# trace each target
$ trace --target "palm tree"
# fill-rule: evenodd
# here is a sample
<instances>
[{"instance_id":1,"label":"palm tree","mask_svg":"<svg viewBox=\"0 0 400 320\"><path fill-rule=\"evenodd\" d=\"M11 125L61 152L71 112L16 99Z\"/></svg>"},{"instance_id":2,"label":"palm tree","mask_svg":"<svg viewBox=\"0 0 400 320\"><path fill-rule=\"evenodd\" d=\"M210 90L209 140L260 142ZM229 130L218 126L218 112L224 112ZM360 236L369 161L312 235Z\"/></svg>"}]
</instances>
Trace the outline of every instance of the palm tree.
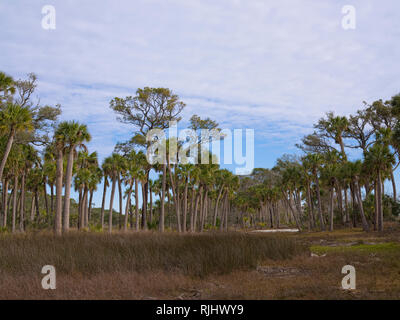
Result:
<instances>
[{"instance_id":1,"label":"palm tree","mask_svg":"<svg viewBox=\"0 0 400 320\"><path fill-rule=\"evenodd\" d=\"M63 131L57 129L54 135L54 149L56 156L56 175L55 179L56 189L56 201L55 208L54 227L54 231L56 235L60 236L62 233L62 190L63 184L64 162L64 157L65 141Z\"/></svg>"},{"instance_id":2,"label":"palm tree","mask_svg":"<svg viewBox=\"0 0 400 320\"><path fill-rule=\"evenodd\" d=\"M28 107L22 107L16 104L8 103L5 109L0 110L0 132L8 134L8 138L7 143L2 159L0 166L0 181L2 181L3 171L14 140L16 134L21 131L29 131L33 129L32 120L32 116L31 112Z\"/></svg>"},{"instance_id":3,"label":"palm tree","mask_svg":"<svg viewBox=\"0 0 400 320\"><path fill-rule=\"evenodd\" d=\"M320 225L322 231L325 231L325 227L324 218L322 212L320 188L319 183L318 172L323 160L320 154L314 153L313 154L309 154L304 157L303 159L303 163L309 168L310 168L314 177L316 187L316 191L318 204L318 211L319 215Z\"/></svg>"},{"instance_id":4,"label":"palm tree","mask_svg":"<svg viewBox=\"0 0 400 320\"><path fill-rule=\"evenodd\" d=\"M368 151L365 156L365 163L368 168L372 171L376 173L377 178L376 183L377 200L376 209L377 207L376 213L378 225L378 231L383 231L383 220L382 197L382 184L383 182L382 177L385 172L387 173L395 163L394 155L390 151L388 144L382 143L378 140Z\"/></svg>"},{"instance_id":5,"label":"palm tree","mask_svg":"<svg viewBox=\"0 0 400 320\"><path fill-rule=\"evenodd\" d=\"M353 162L346 162L343 166L343 170L353 185L353 189L360 213L363 229L364 231L368 232L370 228L369 227L364 211L363 201L362 203L361 189L359 184L361 173L362 175L362 170L364 165L361 160L357 160Z\"/></svg>"},{"instance_id":6,"label":"palm tree","mask_svg":"<svg viewBox=\"0 0 400 320\"><path fill-rule=\"evenodd\" d=\"M111 196L110 201L109 212L109 216L108 229L109 233L112 233L113 221L112 222L113 218L112 216L113 212L113 205L116 185L121 169L121 164L124 160L122 156L116 153L113 153L110 157L106 158L103 163L103 168L106 168L109 176L110 176L112 183Z\"/></svg>"},{"instance_id":7,"label":"palm tree","mask_svg":"<svg viewBox=\"0 0 400 320\"><path fill-rule=\"evenodd\" d=\"M63 232L69 232L70 208L70 197L74 158L77 147L85 147L83 142L88 142L92 139L89 133L88 134L87 126L74 121L66 121L61 123L60 123L57 129L56 136L63 140L64 146L68 154L65 182L64 207L63 216Z\"/></svg>"}]
</instances>

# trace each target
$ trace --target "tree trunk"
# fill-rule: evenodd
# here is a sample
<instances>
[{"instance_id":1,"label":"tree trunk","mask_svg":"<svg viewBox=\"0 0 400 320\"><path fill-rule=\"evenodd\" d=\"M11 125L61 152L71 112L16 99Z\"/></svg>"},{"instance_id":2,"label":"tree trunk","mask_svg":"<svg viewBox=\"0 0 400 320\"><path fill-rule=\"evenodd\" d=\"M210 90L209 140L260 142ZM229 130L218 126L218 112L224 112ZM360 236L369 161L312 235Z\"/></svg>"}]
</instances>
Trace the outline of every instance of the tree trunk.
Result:
<instances>
[{"instance_id":1,"label":"tree trunk","mask_svg":"<svg viewBox=\"0 0 400 320\"><path fill-rule=\"evenodd\" d=\"M382 172L378 171L378 179L377 183L378 191L378 200L377 204L378 208L377 214L378 212L378 231L382 232L383 230L383 219L382 200L382 184L381 173Z\"/></svg>"},{"instance_id":2,"label":"tree trunk","mask_svg":"<svg viewBox=\"0 0 400 320\"><path fill-rule=\"evenodd\" d=\"M160 232L164 232L165 226L165 202L166 182L166 166L164 163L162 166L163 170L162 177L162 191L160 201L161 210L159 222L159 228Z\"/></svg>"},{"instance_id":3,"label":"tree trunk","mask_svg":"<svg viewBox=\"0 0 400 320\"><path fill-rule=\"evenodd\" d=\"M35 198L33 193L31 193L31 204L30 217L30 221L32 222L34 221L35 211Z\"/></svg>"},{"instance_id":4,"label":"tree trunk","mask_svg":"<svg viewBox=\"0 0 400 320\"><path fill-rule=\"evenodd\" d=\"M320 226L322 231L325 231L325 225L323 216L322 211L321 200L320 193L319 180L317 174L315 174L316 189L318 205L318 209L320 221Z\"/></svg>"},{"instance_id":5,"label":"tree trunk","mask_svg":"<svg viewBox=\"0 0 400 320\"><path fill-rule=\"evenodd\" d=\"M2 179L5 166L12 146L15 134L15 130L14 127L10 127L10 132L5 150L3 156L0 166L0 181L4 181Z\"/></svg>"},{"instance_id":6,"label":"tree trunk","mask_svg":"<svg viewBox=\"0 0 400 320\"><path fill-rule=\"evenodd\" d=\"M40 220L40 216L39 199L38 191L36 188L34 192L35 201L36 217L36 221L38 224Z\"/></svg>"},{"instance_id":7,"label":"tree trunk","mask_svg":"<svg viewBox=\"0 0 400 320\"><path fill-rule=\"evenodd\" d=\"M78 230L80 230L83 226L83 217L82 219L83 213L83 209L82 211L83 205L83 192L81 187L79 187L78 196Z\"/></svg>"},{"instance_id":8,"label":"tree trunk","mask_svg":"<svg viewBox=\"0 0 400 320\"><path fill-rule=\"evenodd\" d=\"M46 180L44 180L43 183L44 200L45 204L45 208L47 217L47 221L49 221L50 214L49 212L48 199L47 199Z\"/></svg>"},{"instance_id":9,"label":"tree trunk","mask_svg":"<svg viewBox=\"0 0 400 320\"><path fill-rule=\"evenodd\" d=\"M88 188L86 187L84 187L81 201L80 210L80 224L79 222L80 228L85 228L86 226L86 210L87 206Z\"/></svg>"},{"instance_id":10,"label":"tree trunk","mask_svg":"<svg viewBox=\"0 0 400 320\"><path fill-rule=\"evenodd\" d=\"M334 191L333 187L330 187L330 222L329 231L333 231L334 213Z\"/></svg>"},{"instance_id":11,"label":"tree trunk","mask_svg":"<svg viewBox=\"0 0 400 320\"><path fill-rule=\"evenodd\" d=\"M50 213L52 219L54 216L54 185L52 184L50 184Z\"/></svg>"},{"instance_id":12,"label":"tree trunk","mask_svg":"<svg viewBox=\"0 0 400 320\"><path fill-rule=\"evenodd\" d=\"M107 179L105 176L104 181L104 185L102 201L101 214L101 225L102 231L104 228L104 219L105 203L106 198L107 184Z\"/></svg>"},{"instance_id":13,"label":"tree trunk","mask_svg":"<svg viewBox=\"0 0 400 320\"><path fill-rule=\"evenodd\" d=\"M138 179L135 178L135 206L136 224L136 231L139 231L140 222L139 211L139 192Z\"/></svg>"},{"instance_id":14,"label":"tree trunk","mask_svg":"<svg viewBox=\"0 0 400 320\"><path fill-rule=\"evenodd\" d=\"M201 216L203 208L203 190L202 186L200 186L199 191L199 210L195 210L194 225L194 229L195 233L197 229L197 224L198 218L201 219ZM200 217L198 217L199 215L200 212Z\"/></svg>"},{"instance_id":15,"label":"tree trunk","mask_svg":"<svg viewBox=\"0 0 400 320\"><path fill-rule=\"evenodd\" d=\"M278 203L275 203L274 205L276 216L276 226L279 230L280 226L280 217Z\"/></svg>"},{"instance_id":16,"label":"tree trunk","mask_svg":"<svg viewBox=\"0 0 400 320\"><path fill-rule=\"evenodd\" d=\"M113 216L112 218L113 210L113 203L115 191L116 185L116 179L115 174L112 178L112 186L110 202L109 211L109 215L108 230L110 234L112 233L112 229L113 225L112 224Z\"/></svg>"},{"instance_id":17,"label":"tree trunk","mask_svg":"<svg viewBox=\"0 0 400 320\"><path fill-rule=\"evenodd\" d=\"M120 173L118 173L117 178L118 185L119 199L119 207L118 224L120 230L122 227L122 222L123 206L123 202L122 185L120 175Z\"/></svg>"},{"instance_id":18,"label":"tree trunk","mask_svg":"<svg viewBox=\"0 0 400 320\"><path fill-rule=\"evenodd\" d=\"M62 193L63 171L63 154L61 149L57 150L56 171L56 208L55 217L54 230L56 235L61 235L62 231Z\"/></svg>"},{"instance_id":19,"label":"tree trunk","mask_svg":"<svg viewBox=\"0 0 400 320\"><path fill-rule=\"evenodd\" d=\"M18 185L18 175L15 174L14 177L14 185L13 200L12 219L12 233L15 233L16 229L16 221L17 207L17 203Z\"/></svg>"},{"instance_id":20,"label":"tree trunk","mask_svg":"<svg viewBox=\"0 0 400 320\"><path fill-rule=\"evenodd\" d=\"M367 232L369 231L369 226L365 216L361 195L361 189L358 183L358 181L356 181L355 184L356 193L358 204L360 209L360 213L362 222L363 230Z\"/></svg>"},{"instance_id":21,"label":"tree trunk","mask_svg":"<svg viewBox=\"0 0 400 320\"><path fill-rule=\"evenodd\" d=\"M7 227L7 223L8 207L8 194L9 180L7 179L6 178L3 184L3 222L2 226L5 227Z\"/></svg>"},{"instance_id":22,"label":"tree trunk","mask_svg":"<svg viewBox=\"0 0 400 320\"><path fill-rule=\"evenodd\" d=\"M91 220L91 215L92 203L93 199L94 191L93 188L91 191L90 189L90 194L88 208L88 224Z\"/></svg>"},{"instance_id":23,"label":"tree trunk","mask_svg":"<svg viewBox=\"0 0 400 320\"><path fill-rule=\"evenodd\" d=\"M126 205L124 221L124 231L126 232L128 228L128 219L130 206L130 202L131 194L133 187L133 182L131 182L128 192L127 198L126 201Z\"/></svg>"},{"instance_id":24,"label":"tree trunk","mask_svg":"<svg viewBox=\"0 0 400 320\"><path fill-rule=\"evenodd\" d=\"M195 232L196 232L197 218L198 214L198 210L201 197L201 193L199 192L200 193L196 193L196 198L194 208L193 215L192 230L190 231Z\"/></svg>"},{"instance_id":25,"label":"tree trunk","mask_svg":"<svg viewBox=\"0 0 400 320\"><path fill-rule=\"evenodd\" d=\"M220 199L221 196L224 188L224 186L223 184L218 194L216 201L215 209L214 213L213 224L214 228L216 225L217 218L218 212L218 206Z\"/></svg>"},{"instance_id":26,"label":"tree trunk","mask_svg":"<svg viewBox=\"0 0 400 320\"><path fill-rule=\"evenodd\" d=\"M147 180L146 182L142 182L142 196L143 200L142 207L142 230L147 230L147 191L146 189L148 185L148 184Z\"/></svg>"},{"instance_id":27,"label":"tree trunk","mask_svg":"<svg viewBox=\"0 0 400 320\"><path fill-rule=\"evenodd\" d=\"M88 228L89 224L89 216L88 218L89 211L88 213L89 192L88 187L85 187L86 196L85 197L83 205L84 211L83 210L84 216L84 228Z\"/></svg>"},{"instance_id":28,"label":"tree trunk","mask_svg":"<svg viewBox=\"0 0 400 320\"><path fill-rule=\"evenodd\" d=\"M186 178L185 183L183 199L183 217L182 230L185 234L186 232L187 218L187 214L188 200L187 202L188 194L188 178Z\"/></svg>"},{"instance_id":29,"label":"tree trunk","mask_svg":"<svg viewBox=\"0 0 400 320\"><path fill-rule=\"evenodd\" d=\"M294 219L297 227L299 230L300 231L302 230L301 227L300 223L295 212L293 208L290 200L288 200L287 195L287 193L286 195L284 191L283 193L284 197L288 205Z\"/></svg>"},{"instance_id":30,"label":"tree trunk","mask_svg":"<svg viewBox=\"0 0 400 320\"><path fill-rule=\"evenodd\" d=\"M226 203L225 210L225 230L227 233L228 229L228 215L230 211L230 204L228 196L228 195L226 192L225 199Z\"/></svg>"},{"instance_id":31,"label":"tree trunk","mask_svg":"<svg viewBox=\"0 0 400 320\"><path fill-rule=\"evenodd\" d=\"M152 226L153 220L153 204L152 189L150 183L149 185L149 189L150 199L149 203L150 219L150 223Z\"/></svg>"},{"instance_id":32,"label":"tree trunk","mask_svg":"<svg viewBox=\"0 0 400 320\"><path fill-rule=\"evenodd\" d=\"M345 213L346 225L349 226L350 220L349 216L348 199L347 191L347 187L346 185L344 189L345 205Z\"/></svg>"},{"instance_id":33,"label":"tree trunk","mask_svg":"<svg viewBox=\"0 0 400 320\"><path fill-rule=\"evenodd\" d=\"M390 170L391 178L393 193L393 200L396 204L397 199L396 186L396 185L393 172L393 171L392 167Z\"/></svg>"},{"instance_id":34,"label":"tree trunk","mask_svg":"<svg viewBox=\"0 0 400 320\"><path fill-rule=\"evenodd\" d=\"M307 203L309 218L309 227L311 231L314 227L314 220L313 211L313 207L312 203L311 198L310 186L308 182L307 184L307 190L306 194L307 200L306 198Z\"/></svg>"},{"instance_id":35,"label":"tree trunk","mask_svg":"<svg viewBox=\"0 0 400 320\"><path fill-rule=\"evenodd\" d=\"M63 222L63 232L65 233L69 231L70 223L70 200L71 186L73 169L74 155L75 146L72 146L72 147L69 152L68 157L67 164L65 181L64 194L64 201Z\"/></svg>"},{"instance_id":36,"label":"tree trunk","mask_svg":"<svg viewBox=\"0 0 400 320\"><path fill-rule=\"evenodd\" d=\"M25 187L26 181L25 183L26 177L26 172L24 172L22 173L21 182L21 186L20 213L20 225L19 225L21 233L22 232L24 232L25 228Z\"/></svg>"}]
</instances>

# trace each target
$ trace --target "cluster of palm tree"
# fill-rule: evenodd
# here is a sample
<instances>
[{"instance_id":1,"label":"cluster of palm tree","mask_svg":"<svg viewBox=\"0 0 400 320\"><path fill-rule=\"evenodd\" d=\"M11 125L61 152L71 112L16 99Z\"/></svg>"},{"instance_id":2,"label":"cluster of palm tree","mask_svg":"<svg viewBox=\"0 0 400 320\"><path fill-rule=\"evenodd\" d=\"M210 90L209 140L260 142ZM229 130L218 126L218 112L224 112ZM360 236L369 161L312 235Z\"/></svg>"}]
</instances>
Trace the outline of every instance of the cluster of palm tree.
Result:
<instances>
[{"instance_id":1,"label":"cluster of palm tree","mask_svg":"<svg viewBox=\"0 0 400 320\"><path fill-rule=\"evenodd\" d=\"M337 116L330 112L316 124L314 133L304 137L298 147L303 151L302 155L285 155L277 161L275 167L270 170L258 168L253 171L252 175L243 179L236 199L239 215L245 216L247 222L254 226L267 223L272 227L279 227L282 217L286 224L296 225L300 230L305 227L309 229L333 230L335 225L356 226L359 222L365 231L374 230L383 231L384 216L390 218L399 213L396 191L396 185L393 172L399 164L400 128L399 116L400 106L400 96L394 96L390 101L379 100L370 105L364 103L365 107L349 117ZM392 197L386 196L384 190L384 182L389 179L392 184ZM353 153L353 160L349 160L348 154L351 149L360 150Z\"/></svg>"},{"instance_id":2,"label":"cluster of palm tree","mask_svg":"<svg viewBox=\"0 0 400 320\"><path fill-rule=\"evenodd\" d=\"M304 137L298 146L303 153L299 155L283 155L272 169L257 168L248 176L236 176L212 161L208 164L181 162L177 155L190 152L173 137L166 138L167 153L164 163L149 164L146 155L150 142L145 138L151 129L167 130L171 121L180 122L180 114L185 105L171 90L163 88L139 88L134 96L113 99L109 106L118 116L118 120L132 126L135 134L128 140L117 144L113 153L100 163L96 152L89 152L87 144L91 139L87 126L75 121L56 122L61 111L60 106L43 106L33 102L33 94L36 88L36 76L30 73L26 80L15 80L0 71L0 137L1 228L13 231L25 231L27 227L38 228L52 228L58 236L72 228L82 230L96 228L100 230L140 230L157 229L162 232L168 229L184 232L201 232L205 230L226 230L230 227L264 227L279 228L284 225L292 225L301 230L310 229L333 230L335 226L351 227L360 224L364 230L383 230L383 220L399 212L394 172L399 163L400 139L400 95L388 101L376 101L348 117L336 116L331 112L319 120L313 133ZM196 132L206 129L220 131L215 121L195 115L190 119L190 128ZM207 141L199 134L196 141L198 156L215 157L205 145L220 137L210 137ZM101 208L92 207L95 191L102 191ZM384 187L386 179L392 182L392 197L385 195ZM77 202L70 196L72 186L77 194ZM170 150L169 145L175 145L177 150Z\"/></svg>"}]
</instances>

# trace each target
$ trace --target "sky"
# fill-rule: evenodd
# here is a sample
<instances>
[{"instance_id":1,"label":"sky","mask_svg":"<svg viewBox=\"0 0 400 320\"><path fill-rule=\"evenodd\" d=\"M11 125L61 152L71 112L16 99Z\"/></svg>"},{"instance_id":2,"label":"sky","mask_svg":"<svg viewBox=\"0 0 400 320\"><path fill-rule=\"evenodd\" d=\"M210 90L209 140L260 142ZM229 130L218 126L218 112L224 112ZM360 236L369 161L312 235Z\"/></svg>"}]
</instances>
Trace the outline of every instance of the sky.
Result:
<instances>
[{"instance_id":1,"label":"sky","mask_svg":"<svg viewBox=\"0 0 400 320\"><path fill-rule=\"evenodd\" d=\"M185 127L191 115L197 114L215 119L222 128L239 129L255 129L255 167L272 167L276 159L286 153L299 153L295 146L305 134L313 132L313 124L329 110L342 115L349 115L363 106L363 101L371 102L378 99L387 99L400 92L400 20L398 16L400 5L398 0L373 1L369 0L282 0L278 1L262 0L84 0L0 0L0 69L16 78L24 78L28 72L35 72L39 78L37 94L42 104L62 104L62 120L76 119L87 124L92 137L89 147L90 151L97 151L101 160L111 154L116 142L128 140L133 131L132 127L119 123L109 105L110 99L135 94L136 89L146 86L171 88L186 104L181 125ZM50 4L56 9L56 30L42 29L42 7ZM355 29L344 29L342 7L351 4L355 9ZM97 207L101 204L101 194L100 190L93 199Z\"/></svg>"}]
</instances>

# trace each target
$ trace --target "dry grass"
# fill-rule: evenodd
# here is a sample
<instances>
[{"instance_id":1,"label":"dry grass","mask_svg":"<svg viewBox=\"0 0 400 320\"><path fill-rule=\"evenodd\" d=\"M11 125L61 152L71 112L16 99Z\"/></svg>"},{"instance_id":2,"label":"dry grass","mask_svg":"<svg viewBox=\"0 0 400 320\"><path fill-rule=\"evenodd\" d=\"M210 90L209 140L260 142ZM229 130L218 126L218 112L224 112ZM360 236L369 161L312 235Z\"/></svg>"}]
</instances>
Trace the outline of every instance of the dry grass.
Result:
<instances>
[{"instance_id":1,"label":"dry grass","mask_svg":"<svg viewBox=\"0 0 400 320\"><path fill-rule=\"evenodd\" d=\"M386 235L370 234L366 237L357 231L338 231L335 235L322 233L316 238L310 234L292 235L272 235L260 234L254 235L241 233L188 235L146 233L134 234L71 234L59 239L47 234L0 236L0 299L289 299L400 299L400 250L395 233L391 231ZM357 273L357 290L349 292L341 289L341 268L347 264L355 265ZM43 290L40 284L42 277L40 270L44 264L53 264L57 270L57 290ZM256 269L261 266L297 269L296 274L270 275ZM320 254L326 252L326 257L311 257L307 247L311 247ZM378 239L380 244L370 243ZM352 240L358 243L348 246Z\"/></svg>"}]
</instances>

